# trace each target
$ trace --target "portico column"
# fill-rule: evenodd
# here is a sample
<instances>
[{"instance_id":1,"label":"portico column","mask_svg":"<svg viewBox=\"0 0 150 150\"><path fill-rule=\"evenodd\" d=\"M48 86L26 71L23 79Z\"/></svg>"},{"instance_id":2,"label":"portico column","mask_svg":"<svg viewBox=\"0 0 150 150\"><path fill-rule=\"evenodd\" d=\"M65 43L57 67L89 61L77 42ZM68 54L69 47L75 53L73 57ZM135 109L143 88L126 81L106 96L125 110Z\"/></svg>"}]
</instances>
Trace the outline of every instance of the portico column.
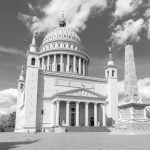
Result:
<instances>
[{"instance_id":1,"label":"portico column","mask_svg":"<svg viewBox=\"0 0 150 150\"><path fill-rule=\"evenodd\" d=\"M59 107L60 102L58 101L56 101L56 126L59 126L59 109L60 105Z\"/></svg>"},{"instance_id":2,"label":"portico column","mask_svg":"<svg viewBox=\"0 0 150 150\"><path fill-rule=\"evenodd\" d=\"M67 66L66 71L69 72L70 60L70 55L67 55Z\"/></svg>"},{"instance_id":3,"label":"portico column","mask_svg":"<svg viewBox=\"0 0 150 150\"><path fill-rule=\"evenodd\" d=\"M48 54L47 59L47 69L49 72L50 66L50 56Z\"/></svg>"},{"instance_id":4,"label":"portico column","mask_svg":"<svg viewBox=\"0 0 150 150\"><path fill-rule=\"evenodd\" d=\"M61 54L60 56L60 60L61 70L62 73L64 71L63 66L63 54Z\"/></svg>"},{"instance_id":5,"label":"portico column","mask_svg":"<svg viewBox=\"0 0 150 150\"><path fill-rule=\"evenodd\" d=\"M79 102L76 102L76 126L79 126Z\"/></svg>"},{"instance_id":6,"label":"portico column","mask_svg":"<svg viewBox=\"0 0 150 150\"><path fill-rule=\"evenodd\" d=\"M88 123L88 104L90 104L86 102L85 105L85 126L86 126L90 125Z\"/></svg>"},{"instance_id":7,"label":"portico column","mask_svg":"<svg viewBox=\"0 0 150 150\"><path fill-rule=\"evenodd\" d=\"M106 110L105 106L106 108L105 104L102 105L103 113L103 126L106 126Z\"/></svg>"},{"instance_id":8,"label":"portico column","mask_svg":"<svg viewBox=\"0 0 150 150\"><path fill-rule=\"evenodd\" d=\"M144 119L147 119L146 107L144 110Z\"/></svg>"},{"instance_id":9,"label":"portico column","mask_svg":"<svg viewBox=\"0 0 150 150\"><path fill-rule=\"evenodd\" d=\"M97 126L97 103L94 103L94 126Z\"/></svg>"},{"instance_id":10,"label":"portico column","mask_svg":"<svg viewBox=\"0 0 150 150\"><path fill-rule=\"evenodd\" d=\"M74 56L73 59L73 72L76 73L76 56Z\"/></svg>"},{"instance_id":11,"label":"portico column","mask_svg":"<svg viewBox=\"0 0 150 150\"><path fill-rule=\"evenodd\" d=\"M83 75L85 75L85 60L83 60Z\"/></svg>"},{"instance_id":12,"label":"portico column","mask_svg":"<svg viewBox=\"0 0 150 150\"><path fill-rule=\"evenodd\" d=\"M71 102L67 101L66 102L66 126L69 126L69 103Z\"/></svg>"},{"instance_id":13,"label":"portico column","mask_svg":"<svg viewBox=\"0 0 150 150\"><path fill-rule=\"evenodd\" d=\"M53 114L53 126L57 125L56 124L56 103L54 101L52 104L53 108L52 106Z\"/></svg>"},{"instance_id":14,"label":"portico column","mask_svg":"<svg viewBox=\"0 0 150 150\"><path fill-rule=\"evenodd\" d=\"M81 74L81 57L79 57L79 74Z\"/></svg>"}]
</instances>

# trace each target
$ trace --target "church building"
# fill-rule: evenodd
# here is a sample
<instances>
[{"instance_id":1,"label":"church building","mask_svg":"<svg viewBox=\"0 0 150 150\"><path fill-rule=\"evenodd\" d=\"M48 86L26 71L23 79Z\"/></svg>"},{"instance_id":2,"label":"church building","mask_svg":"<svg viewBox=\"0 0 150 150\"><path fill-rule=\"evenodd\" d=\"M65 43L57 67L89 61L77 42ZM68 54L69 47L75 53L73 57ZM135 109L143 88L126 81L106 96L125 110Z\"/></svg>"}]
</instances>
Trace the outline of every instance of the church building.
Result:
<instances>
[{"instance_id":1,"label":"church building","mask_svg":"<svg viewBox=\"0 0 150 150\"><path fill-rule=\"evenodd\" d=\"M46 34L40 47L37 45L36 34L34 34L29 50L27 53L27 63L26 68L23 66L18 82L18 93L16 111L16 121L15 132L41 132L43 131L48 132L51 128L73 126L110 126L114 125L118 118L118 111L117 107L118 103L117 68L114 63L111 50L109 50L109 57L104 68L105 78L100 78L90 77L88 74L88 67L90 62L90 58L87 54L81 42L80 38L75 31L68 27L67 26L63 15L59 22L59 27L53 28Z\"/></svg>"}]
</instances>

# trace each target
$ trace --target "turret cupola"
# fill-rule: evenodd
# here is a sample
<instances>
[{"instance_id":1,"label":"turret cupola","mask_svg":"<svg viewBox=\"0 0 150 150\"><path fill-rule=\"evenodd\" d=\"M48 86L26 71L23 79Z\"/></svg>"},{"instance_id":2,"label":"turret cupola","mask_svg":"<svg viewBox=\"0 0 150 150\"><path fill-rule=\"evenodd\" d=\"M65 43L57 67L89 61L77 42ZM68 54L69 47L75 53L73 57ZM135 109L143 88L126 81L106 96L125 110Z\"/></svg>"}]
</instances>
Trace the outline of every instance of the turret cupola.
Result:
<instances>
[{"instance_id":1,"label":"turret cupola","mask_svg":"<svg viewBox=\"0 0 150 150\"><path fill-rule=\"evenodd\" d=\"M34 31L32 41L30 45L30 52L37 52L38 46L37 48L36 39L37 33L35 32Z\"/></svg>"},{"instance_id":2,"label":"turret cupola","mask_svg":"<svg viewBox=\"0 0 150 150\"><path fill-rule=\"evenodd\" d=\"M109 46L109 53L108 66L113 66L114 64L113 55L112 54L112 50Z\"/></svg>"},{"instance_id":3,"label":"turret cupola","mask_svg":"<svg viewBox=\"0 0 150 150\"><path fill-rule=\"evenodd\" d=\"M20 75L19 80L25 80L25 66L22 66L21 74Z\"/></svg>"}]
</instances>

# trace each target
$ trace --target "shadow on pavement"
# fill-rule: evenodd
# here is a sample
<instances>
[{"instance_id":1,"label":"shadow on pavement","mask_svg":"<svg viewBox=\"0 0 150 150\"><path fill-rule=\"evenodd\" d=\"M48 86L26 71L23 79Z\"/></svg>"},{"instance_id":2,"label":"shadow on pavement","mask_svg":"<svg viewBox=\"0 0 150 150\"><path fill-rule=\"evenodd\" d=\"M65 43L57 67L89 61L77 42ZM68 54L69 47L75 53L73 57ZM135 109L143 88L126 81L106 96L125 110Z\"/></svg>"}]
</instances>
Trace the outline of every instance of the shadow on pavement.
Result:
<instances>
[{"instance_id":1,"label":"shadow on pavement","mask_svg":"<svg viewBox=\"0 0 150 150\"><path fill-rule=\"evenodd\" d=\"M19 147L19 145L31 144L39 141L39 139L37 140L30 141L16 142L0 142L0 150L8 150L12 148L12 149L15 148Z\"/></svg>"}]
</instances>

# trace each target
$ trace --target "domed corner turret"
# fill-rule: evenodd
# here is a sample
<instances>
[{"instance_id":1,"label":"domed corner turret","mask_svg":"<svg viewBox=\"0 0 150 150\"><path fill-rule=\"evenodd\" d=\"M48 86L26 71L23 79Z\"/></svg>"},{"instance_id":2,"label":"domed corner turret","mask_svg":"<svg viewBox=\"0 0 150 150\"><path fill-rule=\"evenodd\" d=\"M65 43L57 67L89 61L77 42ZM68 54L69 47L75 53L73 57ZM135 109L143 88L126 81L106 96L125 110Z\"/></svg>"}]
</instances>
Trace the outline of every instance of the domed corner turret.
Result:
<instances>
[{"instance_id":1,"label":"domed corner turret","mask_svg":"<svg viewBox=\"0 0 150 150\"><path fill-rule=\"evenodd\" d=\"M26 76L25 66L23 64L21 71L18 82L18 90L21 91L23 90L25 85L25 82L26 78L25 80Z\"/></svg>"},{"instance_id":2,"label":"domed corner turret","mask_svg":"<svg viewBox=\"0 0 150 150\"><path fill-rule=\"evenodd\" d=\"M33 36L32 41L30 45L30 52L37 52L38 51L38 47L36 42L37 32L35 32L37 31L33 32Z\"/></svg>"},{"instance_id":3,"label":"domed corner turret","mask_svg":"<svg viewBox=\"0 0 150 150\"><path fill-rule=\"evenodd\" d=\"M105 68L105 78L108 78L106 79L111 78L117 78L117 68L114 64L113 55L112 54L112 50L109 46L109 57L107 61L107 66Z\"/></svg>"},{"instance_id":4,"label":"domed corner turret","mask_svg":"<svg viewBox=\"0 0 150 150\"><path fill-rule=\"evenodd\" d=\"M112 51L111 47L107 48L109 49L109 56L108 63L107 61L108 66L114 66L114 62L113 58Z\"/></svg>"},{"instance_id":5,"label":"domed corner turret","mask_svg":"<svg viewBox=\"0 0 150 150\"><path fill-rule=\"evenodd\" d=\"M21 72L19 79L20 80L25 80L25 66L23 64Z\"/></svg>"}]
</instances>

